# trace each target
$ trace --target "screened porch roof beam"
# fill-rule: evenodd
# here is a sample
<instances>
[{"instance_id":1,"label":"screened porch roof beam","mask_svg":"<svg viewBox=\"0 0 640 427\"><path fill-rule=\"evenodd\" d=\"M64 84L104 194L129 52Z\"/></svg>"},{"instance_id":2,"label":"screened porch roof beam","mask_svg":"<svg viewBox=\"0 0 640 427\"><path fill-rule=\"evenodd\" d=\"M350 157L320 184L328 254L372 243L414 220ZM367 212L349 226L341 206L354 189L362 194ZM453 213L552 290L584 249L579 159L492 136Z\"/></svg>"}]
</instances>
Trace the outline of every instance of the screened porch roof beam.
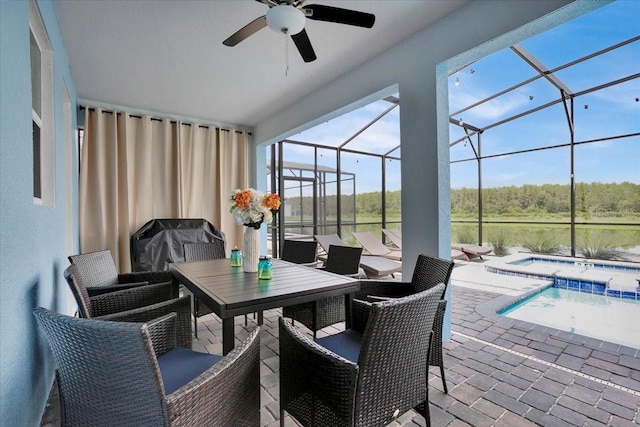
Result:
<instances>
[{"instance_id":1,"label":"screened porch roof beam","mask_svg":"<svg viewBox=\"0 0 640 427\"><path fill-rule=\"evenodd\" d=\"M635 42L640 41L640 35L638 35L593 53L561 65L547 72L550 76L557 72L593 58ZM517 89L542 77L543 75L539 74L528 79L478 101L463 108L451 114L450 117L458 116L460 114L475 107L498 97L516 89ZM572 94L569 90L566 94ZM518 53L515 49L514 52ZM529 54L532 58L534 57Z\"/></svg>"},{"instance_id":2,"label":"screened porch roof beam","mask_svg":"<svg viewBox=\"0 0 640 427\"><path fill-rule=\"evenodd\" d=\"M571 96L573 93L568 87L553 74L548 69L520 44L515 44L510 47L512 51L513 51L530 66L541 76L543 77L558 89L566 94L567 96Z\"/></svg>"},{"instance_id":3,"label":"screened porch roof beam","mask_svg":"<svg viewBox=\"0 0 640 427\"><path fill-rule=\"evenodd\" d=\"M338 147L339 151L341 149L374 124L391 111L396 108L400 104L396 103L392 103L392 105L373 119L345 141L340 145ZM388 96L385 100L388 98L393 98Z\"/></svg>"}]
</instances>

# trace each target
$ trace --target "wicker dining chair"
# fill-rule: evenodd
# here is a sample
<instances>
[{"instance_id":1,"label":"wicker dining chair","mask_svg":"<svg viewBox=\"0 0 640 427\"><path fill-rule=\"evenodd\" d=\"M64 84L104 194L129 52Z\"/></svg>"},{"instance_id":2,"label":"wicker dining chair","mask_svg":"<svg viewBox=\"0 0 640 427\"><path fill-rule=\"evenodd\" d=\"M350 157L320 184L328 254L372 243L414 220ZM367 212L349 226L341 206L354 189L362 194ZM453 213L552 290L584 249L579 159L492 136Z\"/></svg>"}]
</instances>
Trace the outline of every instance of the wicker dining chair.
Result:
<instances>
[{"instance_id":1,"label":"wicker dining chair","mask_svg":"<svg viewBox=\"0 0 640 427\"><path fill-rule=\"evenodd\" d=\"M68 260L73 264L78 265L78 274L81 275L84 282L90 295L94 295L150 284L166 282L171 282L173 291L172 297L176 299L179 295L179 286L170 273L166 272L155 272L149 271L126 273L118 273L116 266L109 250L104 250L68 256Z\"/></svg>"},{"instance_id":2,"label":"wicker dining chair","mask_svg":"<svg viewBox=\"0 0 640 427\"><path fill-rule=\"evenodd\" d=\"M367 321L364 330L351 329L313 341L283 318L279 318L280 374L280 425L285 426L285 411L304 426L338 426L367 427L386 426L410 409L414 409L425 418L426 424L430 425L428 394L428 361L431 336L431 329L440 297L445 287L441 284L428 290L405 297L371 303L360 301L356 304L366 305Z\"/></svg>"},{"instance_id":3,"label":"wicker dining chair","mask_svg":"<svg viewBox=\"0 0 640 427\"><path fill-rule=\"evenodd\" d=\"M79 267L75 264L71 264L64 270L64 276L70 288L78 306L78 313L80 317L89 319L134 322L145 322L173 312L177 313L177 338L179 345L190 348L192 340L191 321L191 297L171 298L173 293L172 284L168 282L159 283L90 296L81 276L77 271Z\"/></svg>"},{"instance_id":4,"label":"wicker dining chair","mask_svg":"<svg viewBox=\"0 0 640 427\"><path fill-rule=\"evenodd\" d=\"M442 332L447 301L444 299L446 290L454 265L453 261L420 254L416 262L411 282L368 280L361 282L361 290L355 294L354 299L372 301L389 298L398 298L429 289L441 283L446 284L441 297L433 327L434 333L430 358L430 366L438 366L440 369L444 392L448 393L445 377L442 344Z\"/></svg>"},{"instance_id":5,"label":"wicker dining chair","mask_svg":"<svg viewBox=\"0 0 640 427\"><path fill-rule=\"evenodd\" d=\"M330 245L326 261L323 267L325 270L333 273L345 275L355 278L366 278L366 276L360 267L360 261L363 249L362 247L358 247L343 245Z\"/></svg>"},{"instance_id":6,"label":"wicker dining chair","mask_svg":"<svg viewBox=\"0 0 640 427\"><path fill-rule=\"evenodd\" d=\"M215 259L222 259L226 257L225 240L217 240L219 241L210 242L188 243L183 244L184 258L185 262L190 262ZM211 309L200 301L194 294L193 297L194 329L196 339L198 337L197 332L197 318L208 314L213 313Z\"/></svg>"},{"instance_id":7,"label":"wicker dining chair","mask_svg":"<svg viewBox=\"0 0 640 427\"><path fill-rule=\"evenodd\" d=\"M224 357L197 352L178 346L175 340L176 315L173 313L145 323L113 322L70 317L41 308L35 308L34 315L41 330L48 340L57 369L56 376L60 399L62 427L91 426L95 427L132 426L237 426L258 427L260 422L259 328L255 328L242 343Z\"/></svg>"},{"instance_id":8,"label":"wicker dining chair","mask_svg":"<svg viewBox=\"0 0 640 427\"><path fill-rule=\"evenodd\" d=\"M282 248L280 256L281 259L298 264L305 264L314 266L317 265L317 242L313 241L297 240L285 239Z\"/></svg>"},{"instance_id":9,"label":"wicker dining chair","mask_svg":"<svg viewBox=\"0 0 640 427\"><path fill-rule=\"evenodd\" d=\"M192 261L208 260L213 259L222 259L226 258L226 243L222 240L218 240L213 242L209 242L187 243L183 244L184 255L185 261L189 262Z\"/></svg>"},{"instance_id":10,"label":"wicker dining chair","mask_svg":"<svg viewBox=\"0 0 640 427\"><path fill-rule=\"evenodd\" d=\"M310 302L283 307L283 316L302 323L312 331L315 339L317 331L331 325L345 321L345 311L344 296L334 296ZM328 255L325 264L322 268L333 273L346 275L357 278L361 278L364 274L360 272L359 263L362 252L362 247L355 247L334 245L330 245Z\"/></svg>"},{"instance_id":11,"label":"wicker dining chair","mask_svg":"<svg viewBox=\"0 0 640 427\"><path fill-rule=\"evenodd\" d=\"M226 258L225 240L217 240L212 242L187 243L183 244L185 262L191 262L215 259L222 259ZM195 337L198 338L197 329L197 318L208 314L213 313L211 309L200 301L195 295L193 295L194 313L194 325ZM248 316L245 314L245 327L248 323Z\"/></svg>"}]
</instances>

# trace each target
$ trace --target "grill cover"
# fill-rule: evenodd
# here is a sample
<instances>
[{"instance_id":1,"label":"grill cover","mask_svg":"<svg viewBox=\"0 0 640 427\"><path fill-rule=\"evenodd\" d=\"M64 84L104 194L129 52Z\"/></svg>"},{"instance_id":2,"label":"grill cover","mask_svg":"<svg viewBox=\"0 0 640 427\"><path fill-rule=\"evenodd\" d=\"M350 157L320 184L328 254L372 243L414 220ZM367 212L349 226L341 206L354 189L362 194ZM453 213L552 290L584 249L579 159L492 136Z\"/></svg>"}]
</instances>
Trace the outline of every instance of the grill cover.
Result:
<instances>
[{"instance_id":1,"label":"grill cover","mask_svg":"<svg viewBox=\"0 0 640 427\"><path fill-rule=\"evenodd\" d=\"M184 253L183 244L190 243L213 242L219 240L225 241L224 233L205 219L154 219L149 221L131 236L131 254L133 271L167 271L170 262L184 262Z\"/></svg>"}]
</instances>

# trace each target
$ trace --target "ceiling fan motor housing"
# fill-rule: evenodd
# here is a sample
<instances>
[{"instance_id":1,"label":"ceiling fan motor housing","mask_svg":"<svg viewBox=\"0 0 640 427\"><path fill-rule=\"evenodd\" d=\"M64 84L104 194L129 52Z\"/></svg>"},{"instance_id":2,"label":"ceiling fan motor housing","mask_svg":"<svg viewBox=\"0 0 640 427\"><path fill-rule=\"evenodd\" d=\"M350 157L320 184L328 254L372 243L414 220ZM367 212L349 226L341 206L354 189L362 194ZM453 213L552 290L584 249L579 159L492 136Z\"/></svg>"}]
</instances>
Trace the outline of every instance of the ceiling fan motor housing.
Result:
<instances>
[{"instance_id":1,"label":"ceiling fan motor housing","mask_svg":"<svg viewBox=\"0 0 640 427\"><path fill-rule=\"evenodd\" d=\"M373 14L331 6L315 4L305 5L304 0L255 0L270 7L265 15L258 17L222 42L227 46L234 46L267 26L276 32L290 36L299 52L305 62L312 62L317 58L304 26L307 18L311 20L329 22L368 28L373 27L376 18Z\"/></svg>"},{"instance_id":2,"label":"ceiling fan motor housing","mask_svg":"<svg viewBox=\"0 0 640 427\"><path fill-rule=\"evenodd\" d=\"M306 18L304 13L299 9L293 6L281 4L277 6L272 7L267 11L266 16L267 23L270 28L276 32L291 35L299 34L304 28Z\"/></svg>"}]
</instances>

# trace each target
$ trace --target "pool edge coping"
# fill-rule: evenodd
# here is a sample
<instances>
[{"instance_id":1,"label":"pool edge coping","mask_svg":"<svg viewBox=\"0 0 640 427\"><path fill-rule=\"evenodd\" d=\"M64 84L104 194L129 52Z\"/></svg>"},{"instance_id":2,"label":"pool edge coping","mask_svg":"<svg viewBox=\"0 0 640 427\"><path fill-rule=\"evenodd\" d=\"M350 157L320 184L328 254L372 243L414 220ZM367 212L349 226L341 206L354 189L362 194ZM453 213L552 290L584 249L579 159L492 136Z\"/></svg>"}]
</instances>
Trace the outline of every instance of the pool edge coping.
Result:
<instances>
[{"instance_id":1,"label":"pool edge coping","mask_svg":"<svg viewBox=\"0 0 640 427\"><path fill-rule=\"evenodd\" d=\"M605 280L601 278L589 279L575 275L570 272L555 270L552 272L534 272L513 262L531 258L547 259L559 261L558 266L572 262L571 260L583 260L587 262L597 261L591 259L551 255L530 253L528 252L520 252L508 256L489 260L484 266L485 270L490 273L502 275L533 278L543 280L552 281L553 285L561 289L568 289L574 291L582 292L581 285L577 290L570 287L557 286L556 280L562 280L583 282L591 287L595 285L604 286L604 290L603 295L620 298L640 301L640 277L635 279L639 285L635 288L627 289L619 286L615 289L611 289L612 278ZM638 263L606 260L596 260L600 263L606 263L623 267L630 267L629 263L634 266ZM601 294L599 292L583 292ZM617 270L621 273L625 270ZM549 264L556 264L554 261ZM633 276L634 272L628 276ZM615 271L618 269L609 269Z\"/></svg>"}]
</instances>

